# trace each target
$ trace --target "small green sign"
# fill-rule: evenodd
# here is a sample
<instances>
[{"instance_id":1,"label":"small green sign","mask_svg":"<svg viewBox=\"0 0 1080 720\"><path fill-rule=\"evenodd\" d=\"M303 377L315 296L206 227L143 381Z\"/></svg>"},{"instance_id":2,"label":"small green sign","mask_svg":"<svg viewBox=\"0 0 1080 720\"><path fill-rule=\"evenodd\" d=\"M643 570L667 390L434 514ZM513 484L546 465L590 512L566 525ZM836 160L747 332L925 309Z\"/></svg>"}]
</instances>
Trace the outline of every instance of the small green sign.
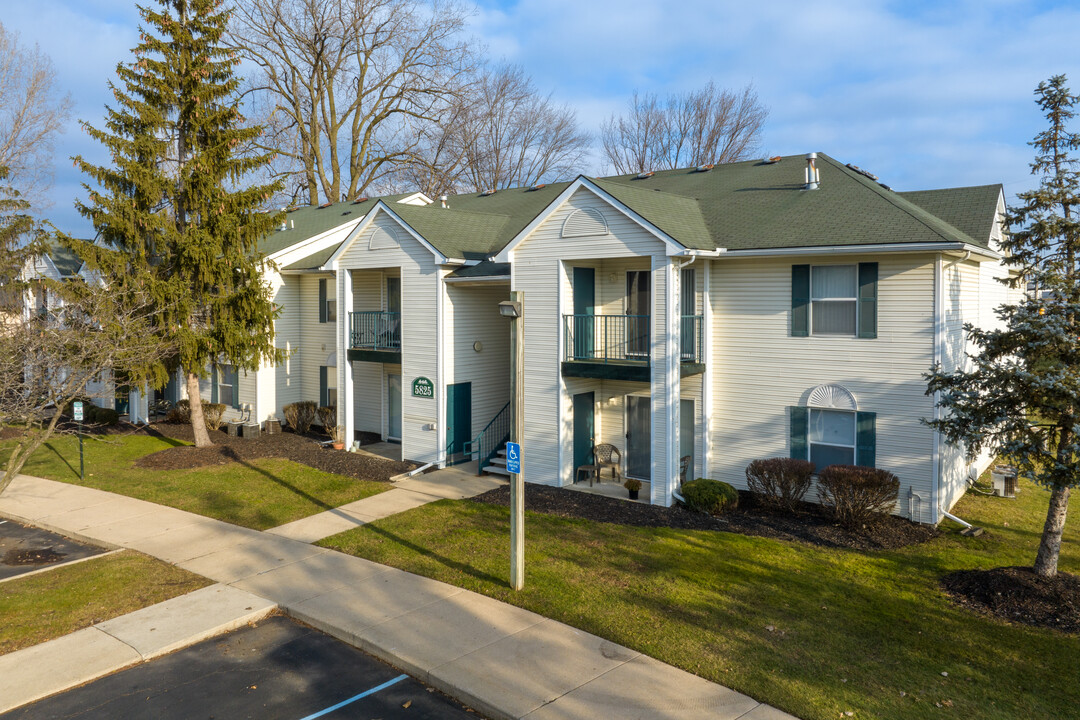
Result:
<instances>
[{"instance_id":1,"label":"small green sign","mask_svg":"<svg viewBox=\"0 0 1080 720\"><path fill-rule=\"evenodd\" d=\"M434 386L431 380L426 377L421 376L414 379L412 383L412 396L417 397L434 398Z\"/></svg>"}]
</instances>

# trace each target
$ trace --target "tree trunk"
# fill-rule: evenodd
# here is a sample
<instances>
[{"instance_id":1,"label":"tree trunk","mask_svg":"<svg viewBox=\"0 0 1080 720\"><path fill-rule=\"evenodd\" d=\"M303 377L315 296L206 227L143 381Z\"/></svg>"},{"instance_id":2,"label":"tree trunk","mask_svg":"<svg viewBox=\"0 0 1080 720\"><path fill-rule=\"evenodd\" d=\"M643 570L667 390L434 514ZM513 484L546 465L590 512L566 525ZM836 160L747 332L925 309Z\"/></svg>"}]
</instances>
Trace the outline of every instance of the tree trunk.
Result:
<instances>
[{"instance_id":1,"label":"tree trunk","mask_svg":"<svg viewBox=\"0 0 1080 720\"><path fill-rule=\"evenodd\" d=\"M1070 492L1069 487L1063 487L1055 486L1052 491L1046 519L1034 567L1035 573L1043 577L1055 577L1057 573L1057 567L1066 517Z\"/></svg>"},{"instance_id":2,"label":"tree trunk","mask_svg":"<svg viewBox=\"0 0 1080 720\"><path fill-rule=\"evenodd\" d=\"M200 392L198 375L188 372L186 376L187 389L190 406L190 417L193 433L195 446L200 448L214 445L209 437L205 421Z\"/></svg>"}]
</instances>

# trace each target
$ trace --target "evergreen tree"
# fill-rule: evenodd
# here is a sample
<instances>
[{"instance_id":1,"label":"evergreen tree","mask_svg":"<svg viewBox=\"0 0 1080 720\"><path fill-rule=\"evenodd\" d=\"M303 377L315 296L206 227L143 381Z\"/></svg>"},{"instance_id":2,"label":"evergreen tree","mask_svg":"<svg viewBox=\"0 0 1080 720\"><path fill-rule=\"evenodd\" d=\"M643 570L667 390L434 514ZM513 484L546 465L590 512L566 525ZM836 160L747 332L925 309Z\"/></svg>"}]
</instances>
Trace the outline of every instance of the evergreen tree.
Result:
<instances>
[{"instance_id":1,"label":"evergreen tree","mask_svg":"<svg viewBox=\"0 0 1080 720\"><path fill-rule=\"evenodd\" d=\"M220 0L157 0L158 8L139 7L143 22L134 62L117 65L118 83L109 82L116 104L107 108L107 122L103 130L83 125L90 136L109 148L112 166L96 166L79 157L75 162L100 186L100 191L88 187L90 203L78 203L78 210L93 222L104 247L65 240L121 293L129 277L145 276L158 305L157 331L172 340L179 352L168 362L158 363L152 374L160 385L172 369L183 368L196 446L210 445L199 394L199 376L220 361L252 371L263 362L281 359L273 343L273 310L267 285L262 280L263 259L257 254L257 242L279 222L273 215L257 211L278 186L244 186L245 179L269 162L269 155L245 153L262 130L243 127L233 69L240 62L221 42L229 17Z\"/></svg>"},{"instance_id":2,"label":"evergreen tree","mask_svg":"<svg viewBox=\"0 0 1080 720\"><path fill-rule=\"evenodd\" d=\"M944 419L928 423L954 443L965 443L972 458L986 446L1006 456L1026 476L1051 490L1049 506L1034 569L1039 576L1055 577L1070 492L1080 481L1080 217L1080 171L1071 152L1080 148L1080 136L1067 130L1079 98L1071 93L1062 74L1040 84L1034 94L1050 125L1029 143L1037 150L1031 173L1041 179L1038 189L1018 194L1020 205L1007 214L1006 222L1012 232L1001 243L1008 264L1021 271L1013 286L1031 280L1038 291L1014 306L1004 306L996 311L1004 323L1003 329L986 331L966 325L965 329L977 352L970 356L973 369L945 374L936 369L928 377L928 393L940 393L938 405L949 412Z\"/></svg>"}]
</instances>

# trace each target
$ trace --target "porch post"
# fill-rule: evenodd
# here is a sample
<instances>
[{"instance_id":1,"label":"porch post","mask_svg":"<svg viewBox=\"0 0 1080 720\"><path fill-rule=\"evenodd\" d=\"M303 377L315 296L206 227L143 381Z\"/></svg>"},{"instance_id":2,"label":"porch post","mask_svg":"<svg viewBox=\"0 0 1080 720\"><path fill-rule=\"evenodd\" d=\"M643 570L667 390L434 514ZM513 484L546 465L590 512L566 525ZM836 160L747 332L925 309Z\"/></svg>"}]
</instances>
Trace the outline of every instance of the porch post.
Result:
<instances>
[{"instance_id":1,"label":"porch post","mask_svg":"<svg viewBox=\"0 0 1080 720\"><path fill-rule=\"evenodd\" d=\"M337 290L337 322L338 328L336 353L338 381L338 423L344 425L344 434L346 449L350 449L355 439L354 399L352 366L347 354L350 344L349 331L349 322L353 304L352 274L350 270L336 267L337 276L335 286Z\"/></svg>"}]
</instances>

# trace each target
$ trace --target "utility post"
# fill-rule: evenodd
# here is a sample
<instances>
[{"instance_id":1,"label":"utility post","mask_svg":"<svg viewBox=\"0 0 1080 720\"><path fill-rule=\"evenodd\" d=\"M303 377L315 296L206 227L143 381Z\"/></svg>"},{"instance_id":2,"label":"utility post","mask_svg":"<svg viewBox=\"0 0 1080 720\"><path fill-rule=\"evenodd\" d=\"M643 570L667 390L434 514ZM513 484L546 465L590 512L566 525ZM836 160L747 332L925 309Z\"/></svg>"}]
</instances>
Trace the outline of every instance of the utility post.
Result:
<instances>
[{"instance_id":1,"label":"utility post","mask_svg":"<svg viewBox=\"0 0 1080 720\"><path fill-rule=\"evenodd\" d=\"M513 291L509 301L504 301L499 304L500 314L511 319L511 350L512 354L511 379L511 443L522 445L524 422L524 397L523 386L524 364L523 325L523 292ZM520 591L524 585L524 468L522 462L517 471L510 474L511 540L511 588Z\"/></svg>"}]
</instances>

